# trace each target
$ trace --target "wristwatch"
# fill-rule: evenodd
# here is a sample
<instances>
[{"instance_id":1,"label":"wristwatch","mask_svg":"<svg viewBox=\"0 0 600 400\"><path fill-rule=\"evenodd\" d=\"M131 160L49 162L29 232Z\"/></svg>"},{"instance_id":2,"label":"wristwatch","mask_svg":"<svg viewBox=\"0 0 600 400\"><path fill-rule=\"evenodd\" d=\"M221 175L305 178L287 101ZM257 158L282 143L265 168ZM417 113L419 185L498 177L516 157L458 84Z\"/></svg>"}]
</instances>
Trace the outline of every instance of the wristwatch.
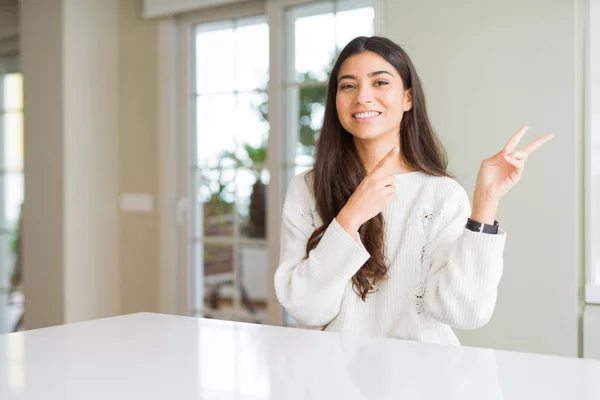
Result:
<instances>
[{"instance_id":1,"label":"wristwatch","mask_svg":"<svg viewBox=\"0 0 600 400\"><path fill-rule=\"evenodd\" d=\"M498 221L494 221L493 225L488 224L479 222L468 218L465 227L470 230L476 232L492 234L497 234L499 229L499 225Z\"/></svg>"}]
</instances>

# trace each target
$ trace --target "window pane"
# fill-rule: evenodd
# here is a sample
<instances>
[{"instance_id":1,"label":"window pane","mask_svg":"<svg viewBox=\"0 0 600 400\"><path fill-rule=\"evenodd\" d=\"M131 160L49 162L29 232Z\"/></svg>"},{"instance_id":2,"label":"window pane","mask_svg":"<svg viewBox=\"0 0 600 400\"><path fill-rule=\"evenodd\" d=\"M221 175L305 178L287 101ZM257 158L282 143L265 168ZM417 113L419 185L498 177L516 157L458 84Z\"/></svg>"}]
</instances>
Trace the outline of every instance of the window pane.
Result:
<instances>
[{"instance_id":1,"label":"window pane","mask_svg":"<svg viewBox=\"0 0 600 400\"><path fill-rule=\"evenodd\" d=\"M248 160L246 146L257 147L266 146L269 127L267 120L267 94L263 92L252 92L248 93L202 96L197 99L197 157L198 165L205 167L216 167L220 165L234 166L236 162L244 162Z\"/></svg>"},{"instance_id":2,"label":"window pane","mask_svg":"<svg viewBox=\"0 0 600 400\"><path fill-rule=\"evenodd\" d=\"M204 276L211 276L225 274L229 274L233 272L233 246L230 244L218 244L206 243L204 246Z\"/></svg>"},{"instance_id":3,"label":"window pane","mask_svg":"<svg viewBox=\"0 0 600 400\"><path fill-rule=\"evenodd\" d=\"M324 84L316 86L312 85L299 87L286 88L286 99L288 102L286 116L288 120L286 130L288 132L295 132L286 138L286 149L284 152L284 163L289 164L312 165L314 158L314 147L322 126L325 108L326 86Z\"/></svg>"},{"instance_id":4,"label":"window pane","mask_svg":"<svg viewBox=\"0 0 600 400\"><path fill-rule=\"evenodd\" d=\"M11 74L4 75L3 82L4 93L3 94L3 108L7 110L11 110L22 109L23 105L22 84L22 75L18 73L13 73Z\"/></svg>"},{"instance_id":5,"label":"window pane","mask_svg":"<svg viewBox=\"0 0 600 400\"><path fill-rule=\"evenodd\" d=\"M197 164L193 169L197 200L194 211L196 217L193 226L196 253L202 253L201 257L194 258L194 272L204 267L204 281L195 283L194 301L203 296L206 303L206 315L216 318L262 321L257 315L260 304L254 300L257 296L264 303L266 296L267 279L266 268L266 248L263 244L265 236L266 183L268 178L265 168L269 126L267 119L267 88L269 68L269 30L264 17L252 17L199 26L196 31L197 43L197 96L195 141ZM241 278L242 287L233 288L234 273ZM245 246L255 246L248 251ZM201 60L210 64L205 66Z\"/></svg>"},{"instance_id":6,"label":"window pane","mask_svg":"<svg viewBox=\"0 0 600 400\"><path fill-rule=\"evenodd\" d=\"M330 13L298 18L295 22L295 63L296 75L295 79L299 82L310 80L326 81L336 53L335 44L335 32L334 15Z\"/></svg>"},{"instance_id":7,"label":"window pane","mask_svg":"<svg viewBox=\"0 0 600 400\"><path fill-rule=\"evenodd\" d=\"M336 46L340 49L357 36L372 36L374 31L374 11L372 7L364 7L366 8L353 9L355 10L342 11L336 14L336 21L335 25L336 31Z\"/></svg>"},{"instance_id":8,"label":"window pane","mask_svg":"<svg viewBox=\"0 0 600 400\"><path fill-rule=\"evenodd\" d=\"M266 201L267 187L262 170L240 169L236 177L237 201L237 207L240 218L240 232L242 236L253 238L259 238L264 239L266 236L266 209L267 205Z\"/></svg>"},{"instance_id":9,"label":"window pane","mask_svg":"<svg viewBox=\"0 0 600 400\"><path fill-rule=\"evenodd\" d=\"M12 332L16 326L23 310L22 295L19 290L22 284L22 275L20 280L15 282L15 292L10 293L11 283L11 277L14 271L16 256L16 250L15 246L16 232L12 233L0 233L0 261L4 268L1 269L2 273L0 277L0 287L2 290L0 293L0 334Z\"/></svg>"},{"instance_id":10,"label":"window pane","mask_svg":"<svg viewBox=\"0 0 600 400\"><path fill-rule=\"evenodd\" d=\"M9 233L5 232L0 233L0 262L6 267L0 275L0 287L6 288L10 287L10 277L14 268L15 255L16 247L15 249L16 230L12 230L14 231Z\"/></svg>"},{"instance_id":11,"label":"window pane","mask_svg":"<svg viewBox=\"0 0 600 400\"><path fill-rule=\"evenodd\" d=\"M198 217L196 222L197 226L195 231L203 230L205 236L223 236L232 237L234 232L234 215L236 202L235 183L236 168L207 168L198 171Z\"/></svg>"},{"instance_id":12,"label":"window pane","mask_svg":"<svg viewBox=\"0 0 600 400\"><path fill-rule=\"evenodd\" d=\"M21 206L24 196L24 179L22 173L9 173L4 175L2 179L4 187L4 208L3 213L4 221L4 226L12 228L17 224L20 214Z\"/></svg>"},{"instance_id":13,"label":"window pane","mask_svg":"<svg viewBox=\"0 0 600 400\"><path fill-rule=\"evenodd\" d=\"M299 143L296 163L303 163L302 159L309 155L311 158L314 153L314 145L322 126L325 108L326 86L315 86L301 87L299 93L300 97L299 110Z\"/></svg>"},{"instance_id":14,"label":"window pane","mask_svg":"<svg viewBox=\"0 0 600 400\"><path fill-rule=\"evenodd\" d=\"M11 286L11 277L14 267L16 257L15 238L15 233L0 233L0 262L5 267L0 270L2 272L0 276L0 286L3 290L0 293L0 306L1 310L0 315L0 334L11 332L17 321L22 307L18 304L12 304L8 290Z\"/></svg>"},{"instance_id":15,"label":"window pane","mask_svg":"<svg viewBox=\"0 0 600 400\"><path fill-rule=\"evenodd\" d=\"M196 53L195 57L196 71L195 77L196 81L196 89L198 94L205 94L230 92L234 90L235 82L234 77L235 43L235 39L232 21L223 21L218 23L199 26L196 30Z\"/></svg>"},{"instance_id":16,"label":"window pane","mask_svg":"<svg viewBox=\"0 0 600 400\"><path fill-rule=\"evenodd\" d=\"M239 261L242 289L243 287L242 298L243 308L248 315L247 319L251 321L257 319L265 314L268 289L268 285L273 281L269 279L268 262L268 254L266 244L250 244L242 243L239 248Z\"/></svg>"},{"instance_id":17,"label":"window pane","mask_svg":"<svg viewBox=\"0 0 600 400\"><path fill-rule=\"evenodd\" d=\"M236 99L236 107L234 120L236 121L236 142L238 146L238 156L244 160L249 160L253 155L252 150L256 149L266 151L267 137L269 129L269 125L267 119L267 105L268 95L264 92L240 93ZM263 157L261 159L264 163L264 154L260 153ZM250 150L245 147L250 145Z\"/></svg>"},{"instance_id":18,"label":"window pane","mask_svg":"<svg viewBox=\"0 0 600 400\"><path fill-rule=\"evenodd\" d=\"M235 94L223 94L219 95L201 96L197 98L197 128L196 132L197 150L197 159L198 165L216 167L222 161L227 158L225 153L235 151L236 124L235 111Z\"/></svg>"},{"instance_id":19,"label":"window pane","mask_svg":"<svg viewBox=\"0 0 600 400\"><path fill-rule=\"evenodd\" d=\"M0 116L3 127L4 143L4 168L8 170L19 171L23 169L23 114L20 112L8 112Z\"/></svg>"},{"instance_id":20,"label":"window pane","mask_svg":"<svg viewBox=\"0 0 600 400\"><path fill-rule=\"evenodd\" d=\"M266 90L268 81L269 51L269 32L268 25L262 21L265 18L261 18L253 24L254 20L246 20L244 25L237 27L235 31L235 67L236 89L239 91L246 91L258 89Z\"/></svg>"}]
</instances>

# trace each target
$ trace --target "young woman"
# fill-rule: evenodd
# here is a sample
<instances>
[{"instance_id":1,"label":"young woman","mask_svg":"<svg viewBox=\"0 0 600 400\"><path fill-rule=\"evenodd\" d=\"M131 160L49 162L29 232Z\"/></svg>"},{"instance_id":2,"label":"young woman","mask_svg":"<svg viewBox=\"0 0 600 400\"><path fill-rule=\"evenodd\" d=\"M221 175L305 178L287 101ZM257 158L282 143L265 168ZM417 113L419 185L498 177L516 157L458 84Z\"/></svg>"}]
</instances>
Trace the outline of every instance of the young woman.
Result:
<instances>
[{"instance_id":1,"label":"young woman","mask_svg":"<svg viewBox=\"0 0 600 400\"><path fill-rule=\"evenodd\" d=\"M314 168L293 178L286 195L282 216L281 261L274 280L277 297L284 308L301 325L317 329L449 344L459 344L452 328L473 329L488 323L495 307L498 284L502 275L505 234L494 219L500 198L519 181L527 156L553 136L545 135L517 151L515 147L528 128L520 128L499 153L483 161L477 177L472 210L466 192L447 172L445 153L433 130L427 114L424 94L418 75L408 55L395 43L383 37L357 37L343 49L330 75L323 126L318 140Z\"/></svg>"}]
</instances>

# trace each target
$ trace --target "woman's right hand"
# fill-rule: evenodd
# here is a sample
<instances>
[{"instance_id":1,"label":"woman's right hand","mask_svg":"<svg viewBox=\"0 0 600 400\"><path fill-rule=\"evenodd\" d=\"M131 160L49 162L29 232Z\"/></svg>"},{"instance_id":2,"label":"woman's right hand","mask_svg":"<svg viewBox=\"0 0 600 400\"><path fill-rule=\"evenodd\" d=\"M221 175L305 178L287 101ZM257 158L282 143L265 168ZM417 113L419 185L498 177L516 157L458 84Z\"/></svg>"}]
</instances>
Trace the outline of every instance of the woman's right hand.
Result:
<instances>
[{"instance_id":1,"label":"woman's right hand","mask_svg":"<svg viewBox=\"0 0 600 400\"><path fill-rule=\"evenodd\" d=\"M398 156L399 150L399 146L395 146L378 164L361 182L337 216L336 220L341 227L353 236L356 236L359 227L378 214L390 203L396 199L395 177L386 172L386 166L390 163Z\"/></svg>"}]
</instances>

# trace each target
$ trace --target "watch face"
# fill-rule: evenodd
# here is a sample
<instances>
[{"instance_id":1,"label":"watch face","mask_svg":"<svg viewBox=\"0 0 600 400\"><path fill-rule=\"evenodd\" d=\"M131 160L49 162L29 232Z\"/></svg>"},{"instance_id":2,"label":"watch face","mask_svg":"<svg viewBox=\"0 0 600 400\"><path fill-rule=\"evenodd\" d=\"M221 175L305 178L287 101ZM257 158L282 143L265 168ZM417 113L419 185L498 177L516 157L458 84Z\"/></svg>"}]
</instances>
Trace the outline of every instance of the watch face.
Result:
<instances>
[{"instance_id":1,"label":"watch face","mask_svg":"<svg viewBox=\"0 0 600 400\"><path fill-rule=\"evenodd\" d=\"M498 226L496 225L489 225L485 224L484 227L483 231L484 233L488 233L497 234L498 230Z\"/></svg>"}]
</instances>

